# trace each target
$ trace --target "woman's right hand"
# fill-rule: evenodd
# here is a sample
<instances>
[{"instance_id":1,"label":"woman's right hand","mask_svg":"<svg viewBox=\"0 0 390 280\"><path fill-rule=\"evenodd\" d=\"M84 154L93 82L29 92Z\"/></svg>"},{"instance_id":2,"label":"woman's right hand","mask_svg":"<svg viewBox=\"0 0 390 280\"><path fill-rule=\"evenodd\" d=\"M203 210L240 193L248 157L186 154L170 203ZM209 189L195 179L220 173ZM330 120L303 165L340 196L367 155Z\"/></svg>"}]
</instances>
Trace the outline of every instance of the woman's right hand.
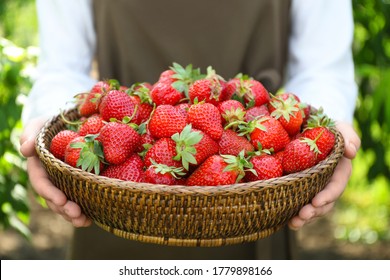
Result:
<instances>
[{"instance_id":1,"label":"woman's right hand","mask_svg":"<svg viewBox=\"0 0 390 280\"><path fill-rule=\"evenodd\" d=\"M72 223L76 227L86 227L91 225L92 221L83 214L80 207L75 203L69 200L62 191L52 184L36 153L35 146L35 139L40 130L43 126L46 120L45 118L37 118L30 121L25 127L20 139L20 151L27 159L27 170L31 184L36 193L45 199L49 208L56 213L61 215L66 220Z\"/></svg>"}]
</instances>

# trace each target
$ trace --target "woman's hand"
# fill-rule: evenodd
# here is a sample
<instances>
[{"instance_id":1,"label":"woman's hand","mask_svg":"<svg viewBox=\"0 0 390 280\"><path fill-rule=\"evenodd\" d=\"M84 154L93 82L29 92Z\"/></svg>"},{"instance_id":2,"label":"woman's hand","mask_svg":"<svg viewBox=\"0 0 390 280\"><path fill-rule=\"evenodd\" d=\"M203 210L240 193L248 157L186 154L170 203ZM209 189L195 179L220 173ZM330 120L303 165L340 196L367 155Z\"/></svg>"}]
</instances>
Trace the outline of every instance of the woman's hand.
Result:
<instances>
[{"instance_id":1,"label":"woman's hand","mask_svg":"<svg viewBox=\"0 0 390 280\"><path fill-rule=\"evenodd\" d=\"M342 194L346 187L352 171L352 159L354 159L360 146L360 139L350 123L339 122L336 126L343 136L345 141L345 150L344 155L338 164L333 175L330 180L327 186L312 199L311 203L304 206L300 211L297 216L293 217L289 222L289 227L294 230L297 230L307 223L312 222L313 220L326 214L332 209L336 201Z\"/></svg>"},{"instance_id":2,"label":"woman's hand","mask_svg":"<svg viewBox=\"0 0 390 280\"><path fill-rule=\"evenodd\" d=\"M38 118L29 122L25 128L20 140L21 145L20 150L23 156L27 157L27 170L32 187L37 193L39 195L45 199L49 208L56 213L62 215L64 219L72 223L76 227L85 227L91 225L91 220L86 217L82 212L80 207L72 201L67 200L65 194L55 186L51 182L36 153L35 148L35 139L39 131L47 119L42 118Z\"/></svg>"}]
</instances>

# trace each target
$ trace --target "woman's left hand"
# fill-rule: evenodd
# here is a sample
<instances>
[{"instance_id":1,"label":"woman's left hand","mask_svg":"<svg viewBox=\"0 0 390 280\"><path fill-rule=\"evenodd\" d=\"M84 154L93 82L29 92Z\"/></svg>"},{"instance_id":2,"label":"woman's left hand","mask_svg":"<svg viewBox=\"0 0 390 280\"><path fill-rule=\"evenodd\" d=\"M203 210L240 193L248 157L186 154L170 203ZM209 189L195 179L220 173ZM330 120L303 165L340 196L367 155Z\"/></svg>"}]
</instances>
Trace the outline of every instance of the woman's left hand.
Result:
<instances>
[{"instance_id":1,"label":"woman's left hand","mask_svg":"<svg viewBox=\"0 0 390 280\"><path fill-rule=\"evenodd\" d=\"M346 187L352 171L352 159L354 159L360 146L360 139L350 123L340 122L336 126L336 127L344 137L345 145L345 150L344 155L338 164L333 175L328 183L323 190L316 195L312 200L310 204L305 205L299 212L297 216L293 217L289 222L290 229L297 230L306 224L311 222L317 218L323 216L332 210L336 201L342 194Z\"/></svg>"}]
</instances>

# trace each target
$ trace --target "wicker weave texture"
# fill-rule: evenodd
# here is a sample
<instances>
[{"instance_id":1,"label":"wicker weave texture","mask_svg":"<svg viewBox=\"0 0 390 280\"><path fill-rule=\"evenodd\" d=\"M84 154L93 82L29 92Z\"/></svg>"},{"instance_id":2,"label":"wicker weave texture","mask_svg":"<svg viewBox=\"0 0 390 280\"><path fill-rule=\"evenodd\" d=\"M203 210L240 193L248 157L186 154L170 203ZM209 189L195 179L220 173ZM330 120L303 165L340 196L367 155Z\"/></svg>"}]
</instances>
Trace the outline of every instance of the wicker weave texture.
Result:
<instances>
[{"instance_id":1,"label":"wicker weave texture","mask_svg":"<svg viewBox=\"0 0 390 280\"><path fill-rule=\"evenodd\" d=\"M86 215L102 228L120 237L143 242L179 246L219 246L253 241L267 237L278 230L320 191L325 187L344 151L344 142L340 133L336 130L336 146L328 158L313 167L302 172L268 180L224 186L197 187L156 185L141 183L127 182L95 175L70 166L55 158L48 150L51 139L66 126L59 116L47 122L37 137L36 150L43 165L55 185L64 192L69 199L79 204ZM66 113L67 119L77 119L78 115L74 109Z\"/></svg>"}]
</instances>

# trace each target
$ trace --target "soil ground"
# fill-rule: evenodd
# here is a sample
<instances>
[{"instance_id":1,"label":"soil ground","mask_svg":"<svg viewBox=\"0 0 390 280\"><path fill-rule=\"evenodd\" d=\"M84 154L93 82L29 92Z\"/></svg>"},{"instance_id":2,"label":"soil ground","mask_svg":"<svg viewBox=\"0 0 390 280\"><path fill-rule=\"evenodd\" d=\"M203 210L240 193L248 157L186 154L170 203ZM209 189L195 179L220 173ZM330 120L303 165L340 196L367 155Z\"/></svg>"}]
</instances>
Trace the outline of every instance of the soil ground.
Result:
<instances>
[{"instance_id":1,"label":"soil ground","mask_svg":"<svg viewBox=\"0 0 390 280\"><path fill-rule=\"evenodd\" d=\"M66 252L72 233L72 226L61 217L44 208L32 201L31 208L31 216L30 229L32 233L32 240L28 241L15 231L11 230L0 232L0 259L27 260L60 260L66 258ZM333 237L334 227L331 221L331 213L327 217L318 219L318 220L306 226L298 232L298 241L301 259L336 260L342 260L346 259L355 260L369 260L390 259L390 242L377 242L371 245L356 243L353 244L345 241L338 240Z\"/></svg>"}]
</instances>

